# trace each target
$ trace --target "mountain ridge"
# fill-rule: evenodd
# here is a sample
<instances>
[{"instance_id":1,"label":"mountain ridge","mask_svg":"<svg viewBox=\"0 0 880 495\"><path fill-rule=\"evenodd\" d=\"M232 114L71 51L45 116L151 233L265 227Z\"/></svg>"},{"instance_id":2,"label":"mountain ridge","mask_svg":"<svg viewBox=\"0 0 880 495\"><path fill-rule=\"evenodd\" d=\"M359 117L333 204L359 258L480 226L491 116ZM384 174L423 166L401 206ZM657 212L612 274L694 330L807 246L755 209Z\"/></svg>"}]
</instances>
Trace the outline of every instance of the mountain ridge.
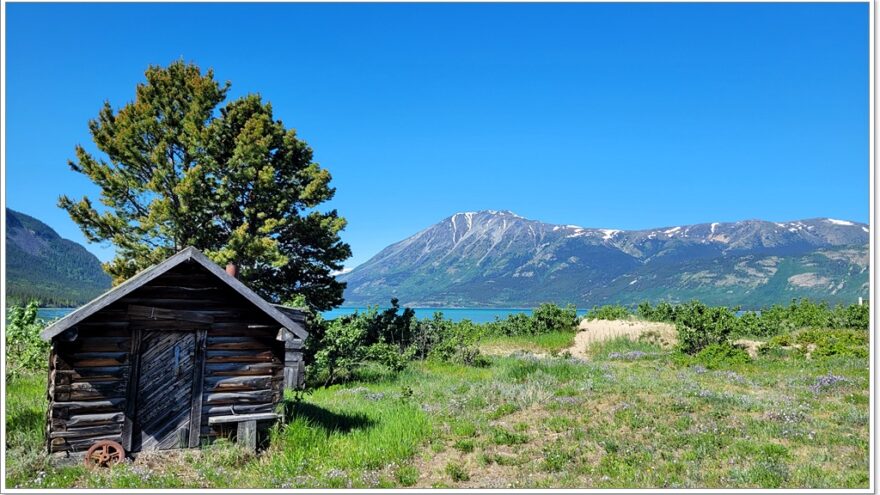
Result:
<instances>
[{"instance_id":1,"label":"mountain ridge","mask_svg":"<svg viewBox=\"0 0 880 495\"><path fill-rule=\"evenodd\" d=\"M62 237L45 223L29 215L6 208L6 284L7 304L22 304L35 299L42 305L73 306L83 304L110 288L110 277L103 271L100 261L80 244Z\"/></svg>"},{"instance_id":2,"label":"mountain ridge","mask_svg":"<svg viewBox=\"0 0 880 495\"><path fill-rule=\"evenodd\" d=\"M497 307L534 305L544 301L571 302L581 306L610 303L636 303L641 299L678 301L693 297L720 304L765 305L801 297L822 298L835 302L867 295L867 248L869 229L865 223L829 218L817 218L777 222L754 219L732 222L715 222L634 230L598 228L553 224L527 219L506 209L456 213L382 250L371 259L337 278L347 283L346 304L386 304L390 296L412 305ZM775 279L787 273L794 278L783 283ZM625 281L633 287L619 285Z\"/></svg>"}]
</instances>

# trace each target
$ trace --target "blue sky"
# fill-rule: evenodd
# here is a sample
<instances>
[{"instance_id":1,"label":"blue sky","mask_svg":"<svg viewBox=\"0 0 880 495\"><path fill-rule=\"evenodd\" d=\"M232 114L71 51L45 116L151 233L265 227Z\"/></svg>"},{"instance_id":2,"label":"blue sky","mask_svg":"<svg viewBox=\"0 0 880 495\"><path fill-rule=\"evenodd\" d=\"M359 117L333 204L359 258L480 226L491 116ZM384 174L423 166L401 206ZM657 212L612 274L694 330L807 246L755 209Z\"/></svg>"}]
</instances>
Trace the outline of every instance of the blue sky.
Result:
<instances>
[{"instance_id":1,"label":"blue sky","mask_svg":"<svg viewBox=\"0 0 880 495\"><path fill-rule=\"evenodd\" d=\"M117 108L131 100L147 66L183 59L214 70L218 79L232 81L232 97L257 91L274 104L275 113L314 148L317 161L332 172L338 192L331 205L350 221L344 235L355 251L348 267L358 265L384 247L458 211L504 209L547 222L627 229L754 218L773 220L827 217L869 221L868 4L258 4L12 4L7 5L6 205L44 220L64 237L85 243L77 227L55 203L60 194L97 197L97 189L66 166L76 143L90 145L87 124L107 99ZM110 247L88 245L104 261L113 255Z\"/></svg>"}]
</instances>

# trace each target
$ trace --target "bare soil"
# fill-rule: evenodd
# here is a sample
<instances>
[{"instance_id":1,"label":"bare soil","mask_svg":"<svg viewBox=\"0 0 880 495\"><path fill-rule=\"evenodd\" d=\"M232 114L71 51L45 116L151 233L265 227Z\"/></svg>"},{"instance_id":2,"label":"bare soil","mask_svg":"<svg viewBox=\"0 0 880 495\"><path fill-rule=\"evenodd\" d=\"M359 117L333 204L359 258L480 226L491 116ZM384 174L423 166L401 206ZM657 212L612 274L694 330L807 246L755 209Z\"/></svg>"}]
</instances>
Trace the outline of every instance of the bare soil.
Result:
<instances>
[{"instance_id":1,"label":"bare soil","mask_svg":"<svg viewBox=\"0 0 880 495\"><path fill-rule=\"evenodd\" d=\"M676 342L675 326L668 323L652 322L636 320L585 320L580 323L579 331L576 335L574 345L566 351L574 357L584 359L589 356L589 346L595 343L622 337L637 341L643 334L647 334L660 345L665 348L672 347Z\"/></svg>"}]
</instances>

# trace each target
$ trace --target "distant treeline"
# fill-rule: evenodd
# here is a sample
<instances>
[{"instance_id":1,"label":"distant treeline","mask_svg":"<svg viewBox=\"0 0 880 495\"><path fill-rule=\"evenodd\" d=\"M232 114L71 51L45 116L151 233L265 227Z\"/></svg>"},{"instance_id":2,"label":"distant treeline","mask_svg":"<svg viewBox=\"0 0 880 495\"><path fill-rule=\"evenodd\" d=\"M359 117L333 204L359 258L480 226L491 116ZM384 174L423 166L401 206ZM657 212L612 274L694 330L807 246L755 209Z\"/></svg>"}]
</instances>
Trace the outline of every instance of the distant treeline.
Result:
<instances>
[{"instance_id":1,"label":"distant treeline","mask_svg":"<svg viewBox=\"0 0 880 495\"><path fill-rule=\"evenodd\" d=\"M79 292L76 288L66 287L62 288L48 287L40 287L39 285L21 284L17 284L14 286L8 286L6 290L7 306L23 306L33 301L40 307L77 307L87 302L98 294L93 289L86 289Z\"/></svg>"}]
</instances>

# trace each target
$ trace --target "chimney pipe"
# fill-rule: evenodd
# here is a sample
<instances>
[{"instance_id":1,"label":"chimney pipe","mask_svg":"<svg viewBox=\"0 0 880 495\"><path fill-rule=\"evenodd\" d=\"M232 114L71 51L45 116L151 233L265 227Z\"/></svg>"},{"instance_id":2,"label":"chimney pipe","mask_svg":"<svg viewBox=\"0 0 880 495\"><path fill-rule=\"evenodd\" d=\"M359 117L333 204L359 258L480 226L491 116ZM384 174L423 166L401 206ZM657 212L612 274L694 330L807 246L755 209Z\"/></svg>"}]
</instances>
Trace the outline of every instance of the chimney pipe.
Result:
<instances>
[{"instance_id":1,"label":"chimney pipe","mask_svg":"<svg viewBox=\"0 0 880 495\"><path fill-rule=\"evenodd\" d=\"M237 278L237 267L233 262L232 264L231 262L227 264L226 269L226 273L233 277L233 278Z\"/></svg>"}]
</instances>

